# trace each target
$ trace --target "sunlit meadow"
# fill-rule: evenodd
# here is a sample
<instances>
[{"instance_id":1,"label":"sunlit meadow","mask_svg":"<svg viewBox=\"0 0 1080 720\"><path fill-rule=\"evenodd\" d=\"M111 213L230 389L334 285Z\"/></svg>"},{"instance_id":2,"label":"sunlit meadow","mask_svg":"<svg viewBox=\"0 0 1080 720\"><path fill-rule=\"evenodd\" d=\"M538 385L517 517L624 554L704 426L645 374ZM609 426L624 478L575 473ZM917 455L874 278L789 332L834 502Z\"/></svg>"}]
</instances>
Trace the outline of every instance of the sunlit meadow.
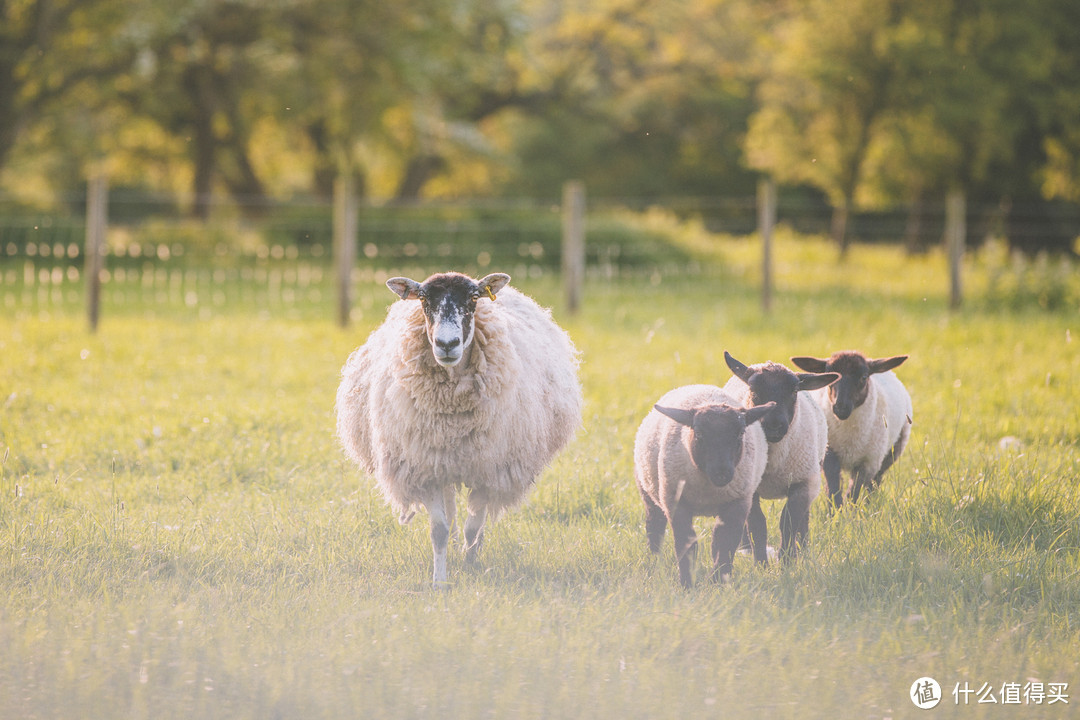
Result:
<instances>
[{"instance_id":1,"label":"sunlit meadow","mask_svg":"<svg viewBox=\"0 0 1080 720\"><path fill-rule=\"evenodd\" d=\"M578 437L543 475L526 505L492 525L478 567L452 553L448 592L429 588L431 555L426 516L400 527L368 478L346 462L334 437L333 400L340 367L394 299L375 276L357 286L358 319L345 331L332 324L331 290L302 297L290 313L258 295L209 307L107 296L99 332L88 334L78 301L46 310L18 305L0 317L0 718L911 717L921 713L909 697L913 681L927 675L939 681L944 698L929 717L1073 717L1080 702L1080 316L1075 274L986 253L968 258L968 302L957 313L946 310L946 274L940 254L907 258L900 249L857 246L842 266L822 242L778 239L775 307L767 317L759 307L756 244L712 238L690 228L674 238L693 261L589 281L581 313L566 314L556 277L514 278L517 285L553 309L581 349L586 411ZM747 363L853 347L876 355L911 354L898 373L914 397L915 421L910 448L875 495L834 515L813 506L810 547L795 565L762 569L740 556L731 586L709 584L703 551L694 590L678 588L670 533L659 556L649 554L632 469L633 432L656 398L681 383L726 381L725 348ZM1068 701L1002 705L1004 688L1067 683ZM953 690L991 685L996 706ZM774 501L765 507L775 537L780 507Z\"/></svg>"}]
</instances>

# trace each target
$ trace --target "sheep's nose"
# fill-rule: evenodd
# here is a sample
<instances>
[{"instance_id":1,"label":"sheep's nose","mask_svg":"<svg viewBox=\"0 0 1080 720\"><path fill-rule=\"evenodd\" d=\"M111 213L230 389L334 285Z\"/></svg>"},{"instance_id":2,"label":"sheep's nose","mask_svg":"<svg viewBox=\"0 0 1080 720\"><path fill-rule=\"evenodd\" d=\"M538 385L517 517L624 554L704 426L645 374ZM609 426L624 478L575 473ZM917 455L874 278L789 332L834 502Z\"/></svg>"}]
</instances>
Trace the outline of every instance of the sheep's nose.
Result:
<instances>
[{"instance_id":1,"label":"sheep's nose","mask_svg":"<svg viewBox=\"0 0 1080 720\"><path fill-rule=\"evenodd\" d=\"M449 352L458 347L461 343L460 338L455 337L448 340L437 338L435 342L437 347L441 350Z\"/></svg>"}]
</instances>

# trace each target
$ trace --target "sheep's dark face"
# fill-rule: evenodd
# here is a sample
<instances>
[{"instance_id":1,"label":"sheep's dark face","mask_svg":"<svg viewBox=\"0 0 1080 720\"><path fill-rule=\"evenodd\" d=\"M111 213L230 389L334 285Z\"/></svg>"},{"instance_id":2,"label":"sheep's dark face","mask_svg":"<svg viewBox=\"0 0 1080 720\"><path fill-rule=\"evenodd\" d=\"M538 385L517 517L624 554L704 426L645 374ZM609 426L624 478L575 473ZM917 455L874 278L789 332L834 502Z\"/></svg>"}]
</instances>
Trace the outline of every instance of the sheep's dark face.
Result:
<instances>
[{"instance_id":1,"label":"sheep's dark face","mask_svg":"<svg viewBox=\"0 0 1080 720\"><path fill-rule=\"evenodd\" d=\"M819 374L813 373L795 373L783 365L771 361L751 369L725 352L725 359L731 371L748 385L750 392L750 404L756 407L771 403L776 406L761 420L763 431L769 443L777 443L785 437L794 419L797 405L797 395L799 391L818 389L836 381L838 376L832 373Z\"/></svg>"},{"instance_id":2,"label":"sheep's dark face","mask_svg":"<svg viewBox=\"0 0 1080 720\"><path fill-rule=\"evenodd\" d=\"M427 334L435 361L444 367L453 367L460 363L473 339L473 319L477 304L483 298L495 299L496 293L506 285L511 277L501 273L493 273L478 281L459 273L434 274L421 284L407 278L393 278L387 281L387 286L404 300L416 299L420 301L424 313Z\"/></svg>"},{"instance_id":3,"label":"sheep's dark face","mask_svg":"<svg viewBox=\"0 0 1080 720\"><path fill-rule=\"evenodd\" d=\"M869 392L870 366L865 357L858 353L844 352L833 356L829 362L829 368L840 374L840 380L830 388L829 395L834 415L841 420L846 420L854 410L865 402Z\"/></svg>"},{"instance_id":4,"label":"sheep's dark face","mask_svg":"<svg viewBox=\"0 0 1080 720\"><path fill-rule=\"evenodd\" d=\"M792 362L801 368L812 371L839 373L840 379L829 387L829 397L833 414L840 420L847 420L854 410L864 404L869 394L870 377L874 374L888 371L902 364L908 356L899 356L877 359L869 359L858 351L839 351L826 360L810 357L793 357Z\"/></svg>"},{"instance_id":5,"label":"sheep's dark face","mask_svg":"<svg viewBox=\"0 0 1080 720\"><path fill-rule=\"evenodd\" d=\"M742 456L745 431L748 426L759 420L772 408L772 404L761 408L745 409L733 407L726 404L708 404L689 410L677 408L668 408L656 405L654 409L675 421L692 429L690 447L691 457L696 467L717 487L723 487L734 479L735 471Z\"/></svg>"}]
</instances>

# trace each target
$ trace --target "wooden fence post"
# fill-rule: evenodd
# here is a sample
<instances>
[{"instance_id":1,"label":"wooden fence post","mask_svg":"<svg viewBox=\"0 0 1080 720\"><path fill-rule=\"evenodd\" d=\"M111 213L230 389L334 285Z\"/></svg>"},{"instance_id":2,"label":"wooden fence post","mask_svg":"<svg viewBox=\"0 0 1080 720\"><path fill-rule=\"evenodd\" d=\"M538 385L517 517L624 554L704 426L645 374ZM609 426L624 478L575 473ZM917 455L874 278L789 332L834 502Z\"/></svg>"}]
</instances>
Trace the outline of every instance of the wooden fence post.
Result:
<instances>
[{"instance_id":1,"label":"wooden fence post","mask_svg":"<svg viewBox=\"0 0 1080 720\"><path fill-rule=\"evenodd\" d=\"M961 266L964 253L966 236L966 200L964 191L960 189L951 189L948 194L946 200L945 235L945 242L948 258L950 281L950 299L949 306L953 309L959 308L962 302Z\"/></svg>"},{"instance_id":2,"label":"wooden fence post","mask_svg":"<svg viewBox=\"0 0 1080 720\"><path fill-rule=\"evenodd\" d=\"M776 221L777 209L777 198L775 182L770 178L766 177L759 181L757 192L758 220L759 231L762 238L762 309L766 313L771 312L773 281L773 265L772 256L773 234Z\"/></svg>"},{"instance_id":3,"label":"wooden fence post","mask_svg":"<svg viewBox=\"0 0 1080 720\"><path fill-rule=\"evenodd\" d=\"M357 209L352 171L346 170L339 173L334 182L333 203L333 244L338 290L338 322L341 327L346 327L350 320L352 304L352 284L351 277L356 255Z\"/></svg>"},{"instance_id":4,"label":"wooden fence post","mask_svg":"<svg viewBox=\"0 0 1080 720\"><path fill-rule=\"evenodd\" d=\"M103 269L106 246L108 191L107 177L103 171L95 170L88 180L87 193L85 255L85 273L87 288L87 307L89 330L96 333L100 315L101 275Z\"/></svg>"},{"instance_id":5,"label":"wooden fence post","mask_svg":"<svg viewBox=\"0 0 1080 720\"><path fill-rule=\"evenodd\" d=\"M562 270L568 312L575 313L580 307L585 273L585 231L586 211L585 188L584 183L578 179L564 182L562 204Z\"/></svg>"}]
</instances>

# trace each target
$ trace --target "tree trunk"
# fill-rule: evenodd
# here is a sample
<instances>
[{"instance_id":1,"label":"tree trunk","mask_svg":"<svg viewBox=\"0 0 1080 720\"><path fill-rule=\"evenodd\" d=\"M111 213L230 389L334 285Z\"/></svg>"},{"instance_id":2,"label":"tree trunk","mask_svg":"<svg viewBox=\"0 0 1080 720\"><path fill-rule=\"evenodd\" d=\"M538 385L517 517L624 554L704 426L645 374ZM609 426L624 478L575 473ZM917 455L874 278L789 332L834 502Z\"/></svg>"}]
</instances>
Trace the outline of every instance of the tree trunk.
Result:
<instances>
[{"instance_id":1,"label":"tree trunk","mask_svg":"<svg viewBox=\"0 0 1080 720\"><path fill-rule=\"evenodd\" d=\"M415 200L419 198L423 187L429 180L446 167L446 160L441 156L434 154L421 154L413 157L408 162L405 173L395 195L395 200Z\"/></svg>"},{"instance_id":2,"label":"tree trunk","mask_svg":"<svg viewBox=\"0 0 1080 720\"><path fill-rule=\"evenodd\" d=\"M846 259L849 243L847 229L849 214L849 205L846 200L843 204L834 208L831 223L831 238L836 245L839 251L839 256L841 260Z\"/></svg>"},{"instance_id":3,"label":"tree trunk","mask_svg":"<svg viewBox=\"0 0 1080 720\"><path fill-rule=\"evenodd\" d=\"M207 220L210 213L212 187L215 170L217 142L213 131L213 118L216 106L212 84L212 79L206 76L212 71L200 66L194 66L185 71L183 81L184 88L193 106L192 158L194 165L193 189L194 193L193 215L200 220Z\"/></svg>"},{"instance_id":4,"label":"tree trunk","mask_svg":"<svg viewBox=\"0 0 1080 720\"><path fill-rule=\"evenodd\" d=\"M926 254L929 244L925 241L926 197L924 192L918 191L914 195L909 207L905 226L904 243L906 253L908 256Z\"/></svg>"}]
</instances>

